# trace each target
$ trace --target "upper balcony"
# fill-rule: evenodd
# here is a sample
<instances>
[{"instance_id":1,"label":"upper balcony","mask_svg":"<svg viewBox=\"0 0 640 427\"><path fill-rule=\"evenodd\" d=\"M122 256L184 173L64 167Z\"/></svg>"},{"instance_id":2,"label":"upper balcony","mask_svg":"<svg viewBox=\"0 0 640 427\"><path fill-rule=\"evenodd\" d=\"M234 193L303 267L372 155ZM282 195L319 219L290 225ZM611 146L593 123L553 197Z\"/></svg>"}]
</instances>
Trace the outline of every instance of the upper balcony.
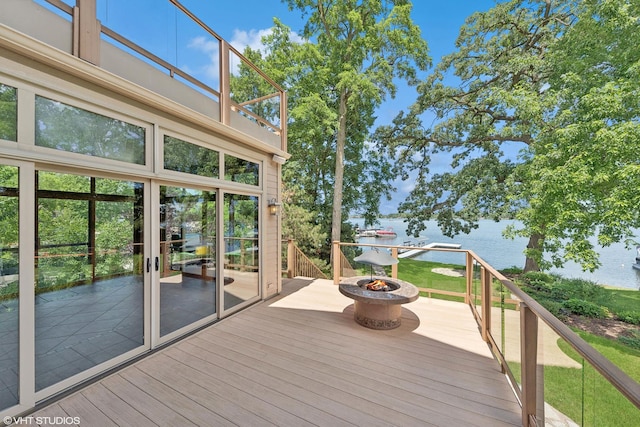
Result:
<instances>
[{"instance_id":1,"label":"upper balcony","mask_svg":"<svg viewBox=\"0 0 640 427\"><path fill-rule=\"evenodd\" d=\"M9 49L15 48L22 55L30 55L37 60L53 55L46 48L53 48L69 55L53 54L55 60L48 59L48 64L67 74L75 73L80 65L69 60L68 55L74 56L96 66L93 71L99 84L110 84L109 90L120 90L125 96L135 86L148 91L150 100L158 107L180 117L179 109L185 107L190 111L188 119L225 125L222 130L230 128L247 144L277 155L286 155L286 135L287 111L286 94L282 88L203 22L176 0L171 0L162 6L175 8L175 14L180 17L180 31L195 33L206 40L210 50L218 53L212 62L215 67L207 83L196 78L142 44L152 44L152 40L146 39L137 44L97 20L96 0L79 0L74 8L61 0L39 0L35 1L5 0L0 5L0 26L2 46ZM109 74L122 78L114 83ZM187 48L175 46L176 50Z\"/></svg>"}]
</instances>

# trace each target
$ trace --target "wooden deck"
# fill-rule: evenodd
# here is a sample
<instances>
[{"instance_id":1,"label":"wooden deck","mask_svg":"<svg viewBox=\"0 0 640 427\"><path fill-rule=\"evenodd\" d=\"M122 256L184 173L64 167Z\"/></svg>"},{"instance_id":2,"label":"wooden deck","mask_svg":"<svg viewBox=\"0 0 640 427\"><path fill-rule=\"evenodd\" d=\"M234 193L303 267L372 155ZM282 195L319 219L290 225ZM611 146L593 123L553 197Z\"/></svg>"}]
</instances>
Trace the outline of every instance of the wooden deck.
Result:
<instances>
[{"instance_id":1,"label":"wooden deck","mask_svg":"<svg viewBox=\"0 0 640 427\"><path fill-rule=\"evenodd\" d=\"M511 390L481 337L468 307L463 304L423 298L403 306L402 327L389 331L374 331L358 325L353 320L353 301L341 295L330 280L288 280L280 296L251 307L34 413L34 417L79 417L82 426L177 426L271 425L282 426L430 426L521 426L520 409Z\"/></svg>"}]
</instances>

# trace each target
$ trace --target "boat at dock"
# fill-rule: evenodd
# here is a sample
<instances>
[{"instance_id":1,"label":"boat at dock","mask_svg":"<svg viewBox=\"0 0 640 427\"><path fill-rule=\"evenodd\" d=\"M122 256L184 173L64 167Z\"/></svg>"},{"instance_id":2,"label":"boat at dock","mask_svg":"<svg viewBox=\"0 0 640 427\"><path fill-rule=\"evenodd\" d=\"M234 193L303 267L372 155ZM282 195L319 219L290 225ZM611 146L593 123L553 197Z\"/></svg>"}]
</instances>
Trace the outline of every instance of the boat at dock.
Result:
<instances>
[{"instance_id":1,"label":"boat at dock","mask_svg":"<svg viewBox=\"0 0 640 427\"><path fill-rule=\"evenodd\" d=\"M356 237L366 237L389 238L397 238L397 233L391 228L390 227L383 229L364 229L356 228Z\"/></svg>"},{"instance_id":2,"label":"boat at dock","mask_svg":"<svg viewBox=\"0 0 640 427\"><path fill-rule=\"evenodd\" d=\"M389 238L393 238L397 237L397 234L391 227L384 229L379 229L375 230L375 237Z\"/></svg>"}]
</instances>

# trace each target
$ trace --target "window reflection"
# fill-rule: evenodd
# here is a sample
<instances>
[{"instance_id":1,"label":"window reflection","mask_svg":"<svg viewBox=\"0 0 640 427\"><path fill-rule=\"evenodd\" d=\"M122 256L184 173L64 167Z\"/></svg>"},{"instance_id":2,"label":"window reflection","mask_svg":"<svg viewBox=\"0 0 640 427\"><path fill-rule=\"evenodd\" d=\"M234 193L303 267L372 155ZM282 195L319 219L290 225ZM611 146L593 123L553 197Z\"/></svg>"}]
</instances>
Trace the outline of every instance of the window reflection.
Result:
<instances>
[{"instance_id":1,"label":"window reflection","mask_svg":"<svg viewBox=\"0 0 640 427\"><path fill-rule=\"evenodd\" d=\"M227 309L258 296L259 292L259 260L258 197L252 196L229 194L225 194L225 203L224 207L225 219L224 223L225 231L225 282L224 305Z\"/></svg>"},{"instance_id":2,"label":"window reflection","mask_svg":"<svg viewBox=\"0 0 640 427\"><path fill-rule=\"evenodd\" d=\"M145 129L128 123L36 95L36 145L63 151L122 161L141 165L145 164Z\"/></svg>"},{"instance_id":3,"label":"window reflection","mask_svg":"<svg viewBox=\"0 0 640 427\"><path fill-rule=\"evenodd\" d=\"M106 361L143 345L143 228L143 187L141 183L48 172L36 172L36 246L35 251L36 390L40 390Z\"/></svg>"},{"instance_id":4,"label":"window reflection","mask_svg":"<svg viewBox=\"0 0 640 427\"><path fill-rule=\"evenodd\" d=\"M160 191L160 245L161 263L160 272L160 334L163 336L216 313L216 264L215 260L216 248L216 199L215 192L168 186L161 186Z\"/></svg>"},{"instance_id":5,"label":"window reflection","mask_svg":"<svg viewBox=\"0 0 640 427\"><path fill-rule=\"evenodd\" d=\"M3 84L0 84L0 139L3 139L11 141L17 141L17 89Z\"/></svg>"},{"instance_id":6,"label":"window reflection","mask_svg":"<svg viewBox=\"0 0 640 427\"><path fill-rule=\"evenodd\" d=\"M164 168L170 170L208 177L219 178L219 153L213 150L183 141L174 137L164 136Z\"/></svg>"},{"instance_id":7,"label":"window reflection","mask_svg":"<svg viewBox=\"0 0 640 427\"><path fill-rule=\"evenodd\" d=\"M18 301L19 293L19 219L18 186L18 167L0 165L0 230L3 230L0 234L0 411L18 403L18 366L18 323L19 305Z\"/></svg>"},{"instance_id":8,"label":"window reflection","mask_svg":"<svg viewBox=\"0 0 640 427\"><path fill-rule=\"evenodd\" d=\"M225 155L224 160L225 179L230 181L257 186L259 183L259 164L229 155Z\"/></svg>"}]
</instances>

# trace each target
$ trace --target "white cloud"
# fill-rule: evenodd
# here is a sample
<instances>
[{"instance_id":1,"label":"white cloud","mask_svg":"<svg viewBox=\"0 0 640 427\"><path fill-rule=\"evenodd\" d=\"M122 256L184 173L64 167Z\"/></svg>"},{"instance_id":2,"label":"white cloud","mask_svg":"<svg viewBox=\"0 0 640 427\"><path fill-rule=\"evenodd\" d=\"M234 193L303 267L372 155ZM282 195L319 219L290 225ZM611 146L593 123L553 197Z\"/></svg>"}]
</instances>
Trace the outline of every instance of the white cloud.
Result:
<instances>
[{"instance_id":1,"label":"white cloud","mask_svg":"<svg viewBox=\"0 0 640 427\"><path fill-rule=\"evenodd\" d=\"M214 88L216 87L219 80L219 44L216 39L208 38L201 36L191 39L187 47L190 49L205 55L207 59L203 65L195 67L188 65L183 65L181 68L188 73L195 76L204 75L208 83L215 82Z\"/></svg>"},{"instance_id":2,"label":"white cloud","mask_svg":"<svg viewBox=\"0 0 640 427\"><path fill-rule=\"evenodd\" d=\"M262 38L273 33L272 27L267 29L262 29L258 30L252 29L248 31L237 29L234 30L232 38L230 42L231 45L240 52L244 52L247 46L254 50L259 50L263 53L265 52L265 48L262 42Z\"/></svg>"},{"instance_id":3,"label":"white cloud","mask_svg":"<svg viewBox=\"0 0 640 427\"><path fill-rule=\"evenodd\" d=\"M200 66L196 66L189 64L183 65L181 68L185 71L195 76L204 75L208 82L215 82L216 87L219 80L219 44L216 39L199 36L191 39L187 47L193 51L206 55L207 59L206 63ZM267 50L262 42L262 38L273 33L273 28L257 29L246 30L234 29L232 38L228 43L241 53L248 47L254 50L258 50L264 54ZM296 33L290 32L290 38L293 42L300 43L304 40ZM232 55L230 59L233 71L239 66L239 60Z\"/></svg>"}]
</instances>

